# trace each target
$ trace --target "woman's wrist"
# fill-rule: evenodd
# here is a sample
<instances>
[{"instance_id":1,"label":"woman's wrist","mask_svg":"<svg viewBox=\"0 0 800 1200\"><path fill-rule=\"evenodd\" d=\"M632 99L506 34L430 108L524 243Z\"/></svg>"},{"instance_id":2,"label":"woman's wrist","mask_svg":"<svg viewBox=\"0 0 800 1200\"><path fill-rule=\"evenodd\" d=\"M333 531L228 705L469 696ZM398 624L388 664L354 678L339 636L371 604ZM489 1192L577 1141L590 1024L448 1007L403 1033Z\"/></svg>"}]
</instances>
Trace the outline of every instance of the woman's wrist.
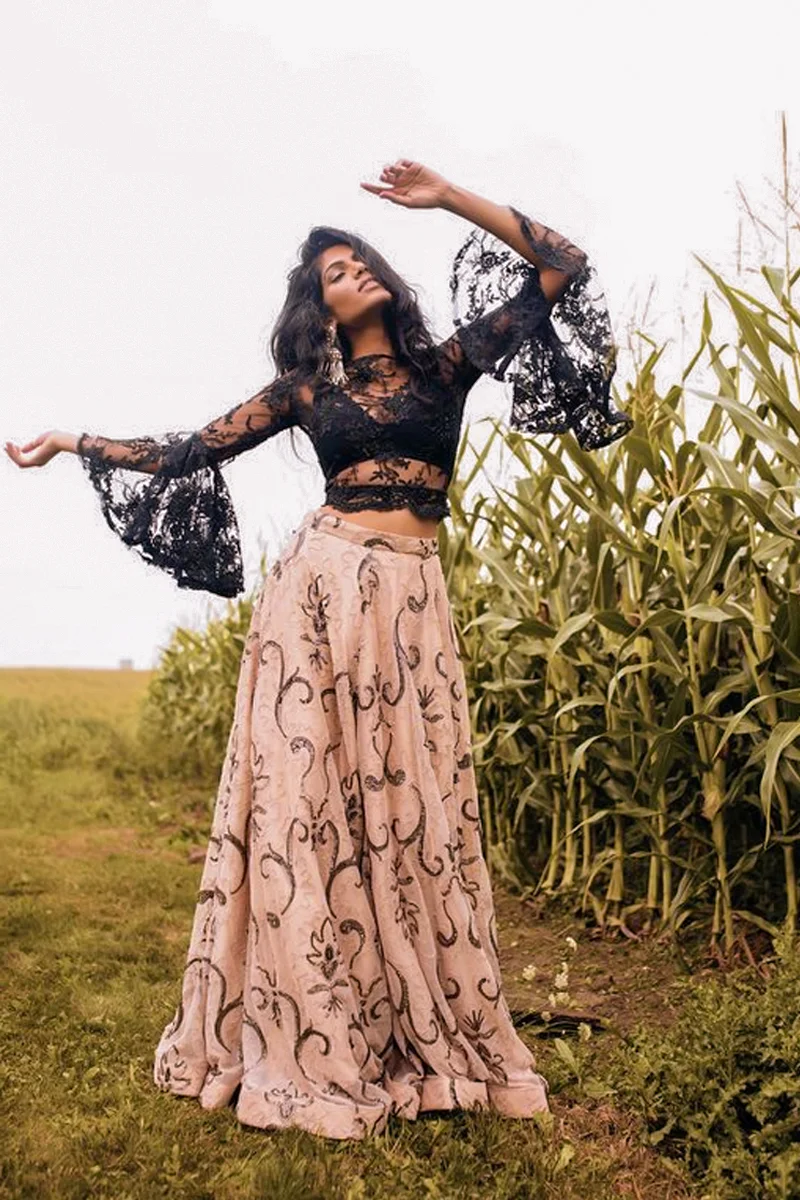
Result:
<instances>
[{"instance_id":1,"label":"woman's wrist","mask_svg":"<svg viewBox=\"0 0 800 1200\"><path fill-rule=\"evenodd\" d=\"M54 434L58 450L78 454L78 436L67 432L58 431Z\"/></svg>"},{"instance_id":2,"label":"woman's wrist","mask_svg":"<svg viewBox=\"0 0 800 1200\"><path fill-rule=\"evenodd\" d=\"M466 220L507 241L510 235L518 234L518 223L508 205L501 205L463 187L448 182L440 207Z\"/></svg>"},{"instance_id":3,"label":"woman's wrist","mask_svg":"<svg viewBox=\"0 0 800 1200\"><path fill-rule=\"evenodd\" d=\"M453 183L447 180L439 207L447 211L460 215L466 193L464 189Z\"/></svg>"}]
</instances>

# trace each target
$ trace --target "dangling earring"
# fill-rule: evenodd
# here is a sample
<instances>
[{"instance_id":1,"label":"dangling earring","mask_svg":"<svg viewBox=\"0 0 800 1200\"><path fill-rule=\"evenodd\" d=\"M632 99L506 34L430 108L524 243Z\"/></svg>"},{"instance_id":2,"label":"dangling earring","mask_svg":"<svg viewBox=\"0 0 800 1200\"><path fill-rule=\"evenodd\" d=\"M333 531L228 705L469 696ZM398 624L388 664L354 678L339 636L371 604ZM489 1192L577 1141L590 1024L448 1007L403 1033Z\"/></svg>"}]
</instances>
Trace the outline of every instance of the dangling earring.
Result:
<instances>
[{"instance_id":1,"label":"dangling earring","mask_svg":"<svg viewBox=\"0 0 800 1200\"><path fill-rule=\"evenodd\" d=\"M326 338L325 359L323 367L323 372L332 383L341 386L348 382L348 378L344 369L343 358L336 337L336 322L330 322L326 328Z\"/></svg>"}]
</instances>

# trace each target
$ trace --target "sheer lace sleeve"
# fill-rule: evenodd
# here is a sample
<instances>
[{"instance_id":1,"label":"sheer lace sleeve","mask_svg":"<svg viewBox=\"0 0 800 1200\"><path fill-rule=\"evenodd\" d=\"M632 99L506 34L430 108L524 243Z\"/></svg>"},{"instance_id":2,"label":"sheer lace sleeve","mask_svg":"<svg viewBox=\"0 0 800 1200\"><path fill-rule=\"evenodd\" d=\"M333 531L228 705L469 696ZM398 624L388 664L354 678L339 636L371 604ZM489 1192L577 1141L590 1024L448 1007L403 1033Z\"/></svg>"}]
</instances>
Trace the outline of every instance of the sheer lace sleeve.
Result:
<instances>
[{"instance_id":1,"label":"sheer lace sleeve","mask_svg":"<svg viewBox=\"0 0 800 1200\"><path fill-rule=\"evenodd\" d=\"M629 415L614 408L610 399L611 382L616 366L616 352L607 305L595 271L583 252L555 232L535 223L511 207L528 245L547 265L565 273L568 282L554 303L542 291L539 269L502 240L477 227L472 230L452 261L450 289L456 331L440 348L452 376L467 390L483 372L512 384L511 428L527 433L561 433L571 428L583 449L597 449L627 434L633 423Z\"/></svg>"},{"instance_id":2,"label":"sheer lace sleeve","mask_svg":"<svg viewBox=\"0 0 800 1200\"><path fill-rule=\"evenodd\" d=\"M146 561L172 574L180 588L201 589L232 598L244 589L243 564L238 523L229 490L220 465L296 423L296 381L293 371L279 377L249 399L195 431L171 431L159 437L110 438L83 432L78 439L77 452L99 497L103 514L111 529Z\"/></svg>"}]
</instances>

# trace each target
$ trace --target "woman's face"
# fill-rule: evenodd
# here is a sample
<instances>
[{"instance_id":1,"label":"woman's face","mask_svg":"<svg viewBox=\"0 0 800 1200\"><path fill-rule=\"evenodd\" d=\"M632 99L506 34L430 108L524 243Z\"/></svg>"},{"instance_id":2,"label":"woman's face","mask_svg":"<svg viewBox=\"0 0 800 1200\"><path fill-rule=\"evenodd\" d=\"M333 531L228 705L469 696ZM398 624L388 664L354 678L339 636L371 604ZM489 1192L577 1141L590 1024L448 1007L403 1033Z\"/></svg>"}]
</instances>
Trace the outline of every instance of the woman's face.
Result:
<instances>
[{"instance_id":1,"label":"woman's face","mask_svg":"<svg viewBox=\"0 0 800 1200\"><path fill-rule=\"evenodd\" d=\"M335 244L320 253L318 259L324 304L337 323L346 326L358 326L375 317L375 311L392 299L391 294L384 285L373 279L369 268L358 257L352 247L347 244Z\"/></svg>"}]
</instances>

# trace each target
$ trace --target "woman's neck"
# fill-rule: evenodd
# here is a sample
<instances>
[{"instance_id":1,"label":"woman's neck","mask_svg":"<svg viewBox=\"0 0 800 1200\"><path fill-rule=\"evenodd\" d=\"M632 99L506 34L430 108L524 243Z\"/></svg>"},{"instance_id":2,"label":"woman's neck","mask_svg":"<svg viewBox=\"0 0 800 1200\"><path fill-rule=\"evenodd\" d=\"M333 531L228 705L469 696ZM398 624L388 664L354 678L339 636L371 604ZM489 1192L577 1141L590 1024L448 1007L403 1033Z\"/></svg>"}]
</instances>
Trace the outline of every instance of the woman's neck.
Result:
<instances>
[{"instance_id":1,"label":"woman's neck","mask_svg":"<svg viewBox=\"0 0 800 1200\"><path fill-rule=\"evenodd\" d=\"M394 350L390 342L385 339L351 339L351 358L359 358L374 355L394 356Z\"/></svg>"},{"instance_id":2,"label":"woman's neck","mask_svg":"<svg viewBox=\"0 0 800 1200\"><path fill-rule=\"evenodd\" d=\"M350 327L346 330L350 342L352 358L362 357L370 355L393 355L394 351L392 344L382 321L378 324L369 324L361 328Z\"/></svg>"}]
</instances>

